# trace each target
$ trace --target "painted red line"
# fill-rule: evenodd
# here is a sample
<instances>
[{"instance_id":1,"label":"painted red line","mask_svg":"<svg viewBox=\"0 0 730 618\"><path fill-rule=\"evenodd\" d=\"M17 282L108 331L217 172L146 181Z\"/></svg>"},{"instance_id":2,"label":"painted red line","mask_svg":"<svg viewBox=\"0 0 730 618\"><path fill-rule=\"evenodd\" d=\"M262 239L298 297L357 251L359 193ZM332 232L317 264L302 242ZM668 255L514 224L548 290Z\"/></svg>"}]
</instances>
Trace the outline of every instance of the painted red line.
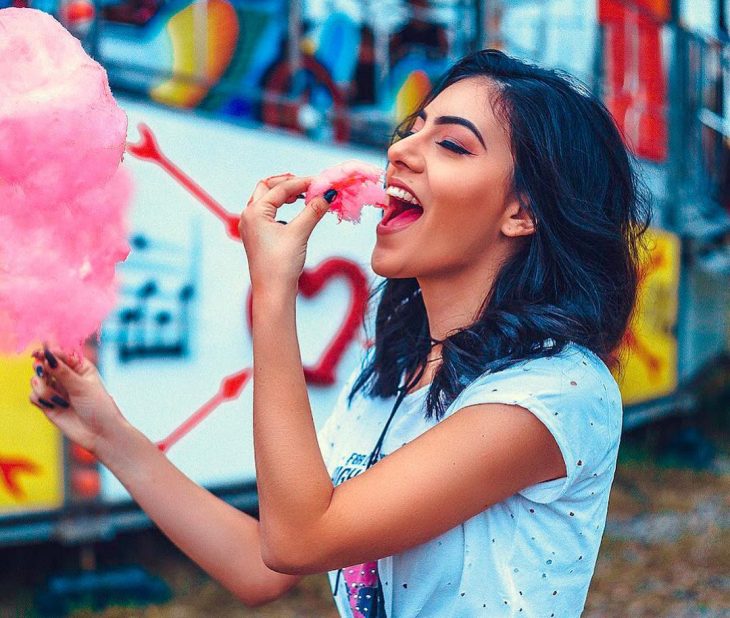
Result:
<instances>
[{"instance_id":1,"label":"painted red line","mask_svg":"<svg viewBox=\"0 0 730 618\"><path fill-rule=\"evenodd\" d=\"M139 159L150 161L158 164L171 176L206 207L210 211L224 223L228 236L235 240L240 240L238 229L239 217L229 212L188 175L179 168L176 164L163 154L151 129L143 123L139 123L138 128L140 135L140 140L137 144L128 142L125 150Z\"/></svg>"},{"instance_id":2,"label":"painted red line","mask_svg":"<svg viewBox=\"0 0 730 618\"><path fill-rule=\"evenodd\" d=\"M237 398L250 379L252 372L251 368L247 368L223 379L217 394L192 414L166 437L157 443L157 447L163 452L167 452L175 444L201 423L225 401Z\"/></svg>"}]
</instances>

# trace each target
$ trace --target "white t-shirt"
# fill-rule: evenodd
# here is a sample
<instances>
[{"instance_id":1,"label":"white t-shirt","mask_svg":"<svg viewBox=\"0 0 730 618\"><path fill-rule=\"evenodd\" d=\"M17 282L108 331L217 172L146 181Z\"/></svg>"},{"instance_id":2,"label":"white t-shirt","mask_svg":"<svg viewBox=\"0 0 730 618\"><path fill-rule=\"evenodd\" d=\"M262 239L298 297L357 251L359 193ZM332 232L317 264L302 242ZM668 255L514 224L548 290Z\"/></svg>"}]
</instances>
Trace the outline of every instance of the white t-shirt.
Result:
<instances>
[{"instance_id":1,"label":"white t-shirt","mask_svg":"<svg viewBox=\"0 0 730 618\"><path fill-rule=\"evenodd\" d=\"M516 404L530 410L551 431L564 457L567 477L532 485L435 538L396 555L329 573L337 607L342 616L379 618L507 616L552 617L566 618L582 614L605 524L610 488L614 477L621 430L622 408L619 388L605 364L587 348L571 343L557 356L521 362L494 375L484 374L467 386L447 410L445 418L466 406L484 403ZM333 411L318 435L325 462L335 486L362 472L396 400L366 397L359 391L348 409L346 397L359 369L346 382ZM388 429L381 452L386 456L436 424L424 418L427 386L406 396Z\"/></svg>"}]
</instances>

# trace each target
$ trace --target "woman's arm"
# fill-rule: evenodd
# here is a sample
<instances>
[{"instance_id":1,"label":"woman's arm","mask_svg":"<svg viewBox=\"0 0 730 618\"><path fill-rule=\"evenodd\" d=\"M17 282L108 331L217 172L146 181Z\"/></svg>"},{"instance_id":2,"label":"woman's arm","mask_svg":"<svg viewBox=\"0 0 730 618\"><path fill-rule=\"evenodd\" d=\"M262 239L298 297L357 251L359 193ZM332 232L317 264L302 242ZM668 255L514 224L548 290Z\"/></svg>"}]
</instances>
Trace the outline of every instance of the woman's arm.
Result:
<instances>
[{"instance_id":1,"label":"woman's arm","mask_svg":"<svg viewBox=\"0 0 730 618\"><path fill-rule=\"evenodd\" d=\"M526 487L543 481L565 476L565 464L559 448L551 433L534 414L521 406L500 404L476 404L462 409L357 476L334 488L319 451L306 391L296 334L294 293L280 288L261 286L254 295L253 330L255 368L254 393L254 437L262 534L262 553L265 564L278 571L303 574L329 570L393 555L437 536Z\"/></svg>"},{"instance_id":2,"label":"woman's arm","mask_svg":"<svg viewBox=\"0 0 730 618\"><path fill-rule=\"evenodd\" d=\"M53 358L57 362L55 368L41 355L36 356L47 379L51 376L57 381L59 391L54 391L40 378L34 378L31 400L70 438L93 452L124 485L139 505L168 537L187 555L247 605L256 606L278 598L299 581L300 577L278 573L268 568L261 558L259 524L256 519L237 510L190 480L164 456L154 444L124 419L112 399L105 391L95 368L86 360L74 372L58 352ZM65 408L53 398L65 396L71 405ZM39 400L55 406L50 408Z\"/></svg>"},{"instance_id":3,"label":"woman's arm","mask_svg":"<svg viewBox=\"0 0 730 618\"><path fill-rule=\"evenodd\" d=\"M295 314L298 280L304 266L307 240L328 206L324 199L315 198L287 226L277 225L275 217L279 207L307 189L311 181L306 178L288 178L275 183L260 183L242 216L239 229L246 251L252 284L254 376L253 388L254 442L261 523L262 556L266 565L280 572L301 574L319 572L388 556L427 541L528 486L566 474L560 449L548 429L529 411L518 406L497 404L474 405L459 411L358 476L334 488L318 446L297 339Z\"/></svg>"}]
</instances>

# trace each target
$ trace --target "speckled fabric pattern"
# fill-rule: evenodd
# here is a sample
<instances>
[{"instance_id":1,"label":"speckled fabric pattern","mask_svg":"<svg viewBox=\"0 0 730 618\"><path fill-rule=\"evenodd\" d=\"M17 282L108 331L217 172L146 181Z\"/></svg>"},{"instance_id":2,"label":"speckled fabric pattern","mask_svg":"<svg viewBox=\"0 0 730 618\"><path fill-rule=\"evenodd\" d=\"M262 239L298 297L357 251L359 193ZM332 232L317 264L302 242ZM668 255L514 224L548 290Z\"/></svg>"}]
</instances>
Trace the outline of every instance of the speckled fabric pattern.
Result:
<instances>
[{"instance_id":1,"label":"speckled fabric pattern","mask_svg":"<svg viewBox=\"0 0 730 618\"><path fill-rule=\"evenodd\" d=\"M603 362L586 348L572 343L557 356L526 361L493 375L485 374L470 384L449 407L447 416L467 406L485 403L515 404L530 410L550 430L561 450L566 465L567 477L530 486L428 542L377 562L385 615L399 618L412 617L537 616L565 618L582 614L605 524L610 488L614 477L621 430L622 406L617 383ZM331 476L337 485L362 472L393 405L393 400L364 398L359 392L348 409L346 399L356 372L347 382L329 419L319 432L320 445ZM383 444L384 457L436 424L423 418L427 387L407 395L392 422ZM355 589L340 584L334 599L342 616L369 615L355 609L347 592ZM329 574L334 591L337 580L337 571Z\"/></svg>"}]
</instances>

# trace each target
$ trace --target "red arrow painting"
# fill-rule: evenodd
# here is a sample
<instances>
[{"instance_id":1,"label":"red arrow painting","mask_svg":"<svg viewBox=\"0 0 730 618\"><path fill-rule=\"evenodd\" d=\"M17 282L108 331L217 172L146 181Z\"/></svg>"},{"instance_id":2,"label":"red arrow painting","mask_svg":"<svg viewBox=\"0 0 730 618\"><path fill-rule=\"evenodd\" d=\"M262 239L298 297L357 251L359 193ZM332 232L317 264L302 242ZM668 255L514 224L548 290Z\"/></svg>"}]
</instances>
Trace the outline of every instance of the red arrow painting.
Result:
<instances>
[{"instance_id":1,"label":"red arrow painting","mask_svg":"<svg viewBox=\"0 0 730 618\"><path fill-rule=\"evenodd\" d=\"M7 491L15 498L20 499L26 495L18 483L18 475L21 473L34 474L38 474L40 471L39 467L31 461L26 459L0 459L0 487L4 486Z\"/></svg>"},{"instance_id":2,"label":"red arrow painting","mask_svg":"<svg viewBox=\"0 0 730 618\"><path fill-rule=\"evenodd\" d=\"M182 171L179 167L163 154L151 129L146 125L142 123L137 126L140 134L140 141L135 144L127 142L126 151L140 159L154 162L161 166L166 172L176 180L211 212L224 223L227 233L233 240L240 240L238 229L240 217L227 211L209 194L189 176Z\"/></svg>"},{"instance_id":3,"label":"red arrow painting","mask_svg":"<svg viewBox=\"0 0 730 618\"><path fill-rule=\"evenodd\" d=\"M157 443L158 448L163 452L167 452L171 447L198 425L206 418L222 403L227 400L232 400L238 397L248 382L252 374L252 369L248 367L237 373L224 378L216 395L207 402L191 415L180 425L176 428L165 438Z\"/></svg>"}]
</instances>

